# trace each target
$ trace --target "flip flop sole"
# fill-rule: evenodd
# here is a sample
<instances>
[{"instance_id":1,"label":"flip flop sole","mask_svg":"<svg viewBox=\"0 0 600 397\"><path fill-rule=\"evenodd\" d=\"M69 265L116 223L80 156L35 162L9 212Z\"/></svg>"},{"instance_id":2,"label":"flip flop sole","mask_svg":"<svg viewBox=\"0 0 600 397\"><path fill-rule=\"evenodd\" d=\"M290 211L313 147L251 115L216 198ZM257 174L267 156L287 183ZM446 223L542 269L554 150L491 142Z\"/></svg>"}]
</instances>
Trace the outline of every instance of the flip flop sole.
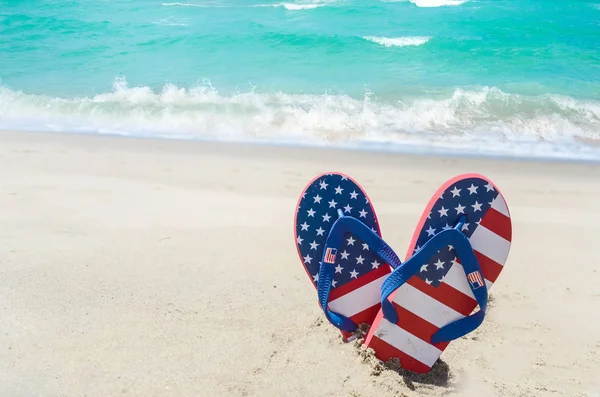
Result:
<instances>
[{"instance_id":1,"label":"flip flop sole","mask_svg":"<svg viewBox=\"0 0 600 397\"><path fill-rule=\"evenodd\" d=\"M348 176L340 173L319 174L307 185L301 195L296 208L294 235L299 257L314 287L317 288L319 271L325 243L333 224L338 218L338 209L343 211L344 215L355 217L381 237L381 232L375 211L368 196L358 183ZM335 258L335 273L328 301L329 309L350 318L357 326L363 323L371 325L381 306L380 288L385 278L391 271L391 267L370 250L369 246L351 233L346 233ZM340 330L344 341L349 341L353 334Z\"/></svg>"},{"instance_id":2,"label":"flip flop sole","mask_svg":"<svg viewBox=\"0 0 600 397\"><path fill-rule=\"evenodd\" d=\"M417 273L389 296L398 315L398 320L396 324L386 320L380 310L365 340L365 344L374 349L378 358L383 361L397 357L403 368L419 373L428 372L450 342L431 344L431 336L443 326L469 315L478 306L468 282L484 282L489 290L503 269L510 250L512 235L511 218L505 199L494 184L484 176L477 174L464 174L447 181L434 195L426 207L411 241L406 260L421 248L435 233L456 225L461 215L466 215L466 221L462 228L471 245L481 267L483 279L468 278L452 246L445 246L424 263Z\"/></svg>"}]
</instances>

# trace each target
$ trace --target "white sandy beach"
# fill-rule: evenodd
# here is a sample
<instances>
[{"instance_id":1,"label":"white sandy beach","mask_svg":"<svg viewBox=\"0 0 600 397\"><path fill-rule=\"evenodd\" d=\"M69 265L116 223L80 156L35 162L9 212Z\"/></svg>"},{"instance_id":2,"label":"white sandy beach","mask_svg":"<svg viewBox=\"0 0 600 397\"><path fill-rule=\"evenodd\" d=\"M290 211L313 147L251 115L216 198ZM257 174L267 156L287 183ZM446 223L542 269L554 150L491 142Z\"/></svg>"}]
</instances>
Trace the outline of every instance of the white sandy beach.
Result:
<instances>
[{"instance_id":1,"label":"white sandy beach","mask_svg":"<svg viewBox=\"0 0 600 397\"><path fill-rule=\"evenodd\" d=\"M378 396L600 396L600 165L433 157L348 151L42 133L0 132L0 397L142 396ZM436 189L449 178L464 172L480 172L495 181L508 201L513 223L513 244L506 267L490 292L493 300L484 324L474 333L450 344L441 357L449 368L450 382L411 380L387 369L379 374L372 362L362 360L354 343L344 344L337 330L324 321L315 293L297 256L293 232L293 216L299 194L311 177L326 171L342 171L354 177L369 193L382 226L383 236L403 258L421 212Z\"/></svg>"}]
</instances>

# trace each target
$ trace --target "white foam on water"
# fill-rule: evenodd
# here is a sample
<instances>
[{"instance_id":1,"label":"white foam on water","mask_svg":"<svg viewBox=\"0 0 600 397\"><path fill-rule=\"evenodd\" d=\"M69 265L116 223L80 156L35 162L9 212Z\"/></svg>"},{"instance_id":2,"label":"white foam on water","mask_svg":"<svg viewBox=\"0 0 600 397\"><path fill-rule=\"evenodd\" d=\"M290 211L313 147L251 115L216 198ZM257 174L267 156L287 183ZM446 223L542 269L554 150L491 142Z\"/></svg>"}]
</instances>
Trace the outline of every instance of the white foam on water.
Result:
<instances>
[{"instance_id":1,"label":"white foam on water","mask_svg":"<svg viewBox=\"0 0 600 397\"><path fill-rule=\"evenodd\" d=\"M429 8L434 7L453 6L457 6L465 3L469 0L411 0L409 1L419 7Z\"/></svg>"},{"instance_id":2,"label":"white foam on water","mask_svg":"<svg viewBox=\"0 0 600 397\"><path fill-rule=\"evenodd\" d=\"M309 10L331 5L337 2L334 0L313 0L315 1L295 2L283 2L263 4L245 5L231 5L199 3L185 3L179 2L163 3L160 5L167 7L189 7L212 8L228 8L259 7L265 7L284 8L289 11Z\"/></svg>"},{"instance_id":3,"label":"white foam on water","mask_svg":"<svg viewBox=\"0 0 600 397\"><path fill-rule=\"evenodd\" d=\"M279 3L272 6L277 7L283 7L287 10L291 11L302 10L306 10L318 8L326 5L324 4L307 4L285 3Z\"/></svg>"},{"instance_id":4,"label":"white foam on water","mask_svg":"<svg viewBox=\"0 0 600 397\"><path fill-rule=\"evenodd\" d=\"M392 37L364 36L363 38L374 43L382 45L386 47L394 47L415 46L419 46L424 44L428 42L432 37L415 36L397 37Z\"/></svg>"},{"instance_id":5,"label":"white foam on water","mask_svg":"<svg viewBox=\"0 0 600 397\"><path fill-rule=\"evenodd\" d=\"M446 97L409 97L393 100L379 100L369 92L362 98L331 94L313 95L289 94L280 92L262 93L250 91L224 95L208 83L188 89L169 84L157 92L147 87L129 87L125 79L115 79L112 91L93 96L73 98L32 95L0 86L0 129L98 133L137 136L150 136L175 139L209 139L235 141L285 142L293 144L328 145L348 147L409 148L413 151L438 150L448 153L460 151L470 153L571 158L600 158L600 146L593 143L600 141L600 101L587 101L549 94L529 97L504 92L494 87L465 90L458 89Z\"/></svg>"}]
</instances>

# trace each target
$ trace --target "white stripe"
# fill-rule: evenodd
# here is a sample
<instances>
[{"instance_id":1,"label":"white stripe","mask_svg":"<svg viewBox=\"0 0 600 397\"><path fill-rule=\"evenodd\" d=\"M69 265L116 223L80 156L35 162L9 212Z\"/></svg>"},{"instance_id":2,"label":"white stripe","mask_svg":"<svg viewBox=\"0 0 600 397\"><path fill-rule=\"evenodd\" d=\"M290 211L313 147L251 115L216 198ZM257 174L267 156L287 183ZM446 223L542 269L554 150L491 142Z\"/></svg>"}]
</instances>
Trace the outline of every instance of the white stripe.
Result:
<instances>
[{"instance_id":1,"label":"white stripe","mask_svg":"<svg viewBox=\"0 0 600 397\"><path fill-rule=\"evenodd\" d=\"M459 263L455 263L444 277L443 282L448 285L468 296L475 300L475 298L470 288L463 266ZM486 285L488 290L492 287L493 283L485 279Z\"/></svg>"},{"instance_id":2,"label":"white stripe","mask_svg":"<svg viewBox=\"0 0 600 397\"><path fill-rule=\"evenodd\" d=\"M373 335L382 340L415 359L430 367L434 364L441 354L441 350L417 337L385 319L383 317L377 329Z\"/></svg>"},{"instance_id":3,"label":"white stripe","mask_svg":"<svg viewBox=\"0 0 600 397\"><path fill-rule=\"evenodd\" d=\"M403 284L396 292L394 298L394 302L439 328L456 320L463 318L464 316L456 311L412 286L408 284Z\"/></svg>"},{"instance_id":4,"label":"white stripe","mask_svg":"<svg viewBox=\"0 0 600 397\"><path fill-rule=\"evenodd\" d=\"M350 317L367 309L381 302L381 286L388 275L387 274L355 290L332 301L330 301L328 305L330 310L341 314L347 317Z\"/></svg>"},{"instance_id":5,"label":"white stripe","mask_svg":"<svg viewBox=\"0 0 600 397\"><path fill-rule=\"evenodd\" d=\"M473 249L493 260L503 266L509 254L511 243L497 234L482 225L479 225L469 239Z\"/></svg>"},{"instance_id":6,"label":"white stripe","mask_svg":"<svg viewBox=\"0 0 600 397\"><path fill-rule=\"evenodd\" d=\"M503 198L499 193L496 198L493 200L491 204L491 208L492 208L506 216L510 218L509 210L508 209L506 203Z\"/></svg>"}]
</instances>

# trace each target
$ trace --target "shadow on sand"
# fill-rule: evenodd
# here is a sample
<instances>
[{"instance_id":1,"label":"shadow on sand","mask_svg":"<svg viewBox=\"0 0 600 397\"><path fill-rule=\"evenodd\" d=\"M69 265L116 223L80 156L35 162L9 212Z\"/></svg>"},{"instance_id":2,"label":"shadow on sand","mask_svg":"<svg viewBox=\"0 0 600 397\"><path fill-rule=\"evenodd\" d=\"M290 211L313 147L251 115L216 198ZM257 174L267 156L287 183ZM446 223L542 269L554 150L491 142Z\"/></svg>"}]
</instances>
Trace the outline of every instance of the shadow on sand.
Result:
<instances>
[{"instance_id":1,"label":"shadow on sand","mask_svg":"<svg viewBox=\"0 0 600 397\"><path fill-rule=\"evenodd\" d=\"M415 384L421 384L432 385L442 387L450 387L450 369L448 364L439 358L427 374L420 374L409 371L401 367L399 359L395 358L391 359L386 362L383 362L376 358L373 350L364 346L364 338L368 330L368 325L362 324L355 333L355 340L354 345L357 349L357 352L364 362L370 364L372 368L371 376L380 376L386 373L394 373L401 377L403 381L410 390L416 390Z\"/></svg>"}]
</instances>

